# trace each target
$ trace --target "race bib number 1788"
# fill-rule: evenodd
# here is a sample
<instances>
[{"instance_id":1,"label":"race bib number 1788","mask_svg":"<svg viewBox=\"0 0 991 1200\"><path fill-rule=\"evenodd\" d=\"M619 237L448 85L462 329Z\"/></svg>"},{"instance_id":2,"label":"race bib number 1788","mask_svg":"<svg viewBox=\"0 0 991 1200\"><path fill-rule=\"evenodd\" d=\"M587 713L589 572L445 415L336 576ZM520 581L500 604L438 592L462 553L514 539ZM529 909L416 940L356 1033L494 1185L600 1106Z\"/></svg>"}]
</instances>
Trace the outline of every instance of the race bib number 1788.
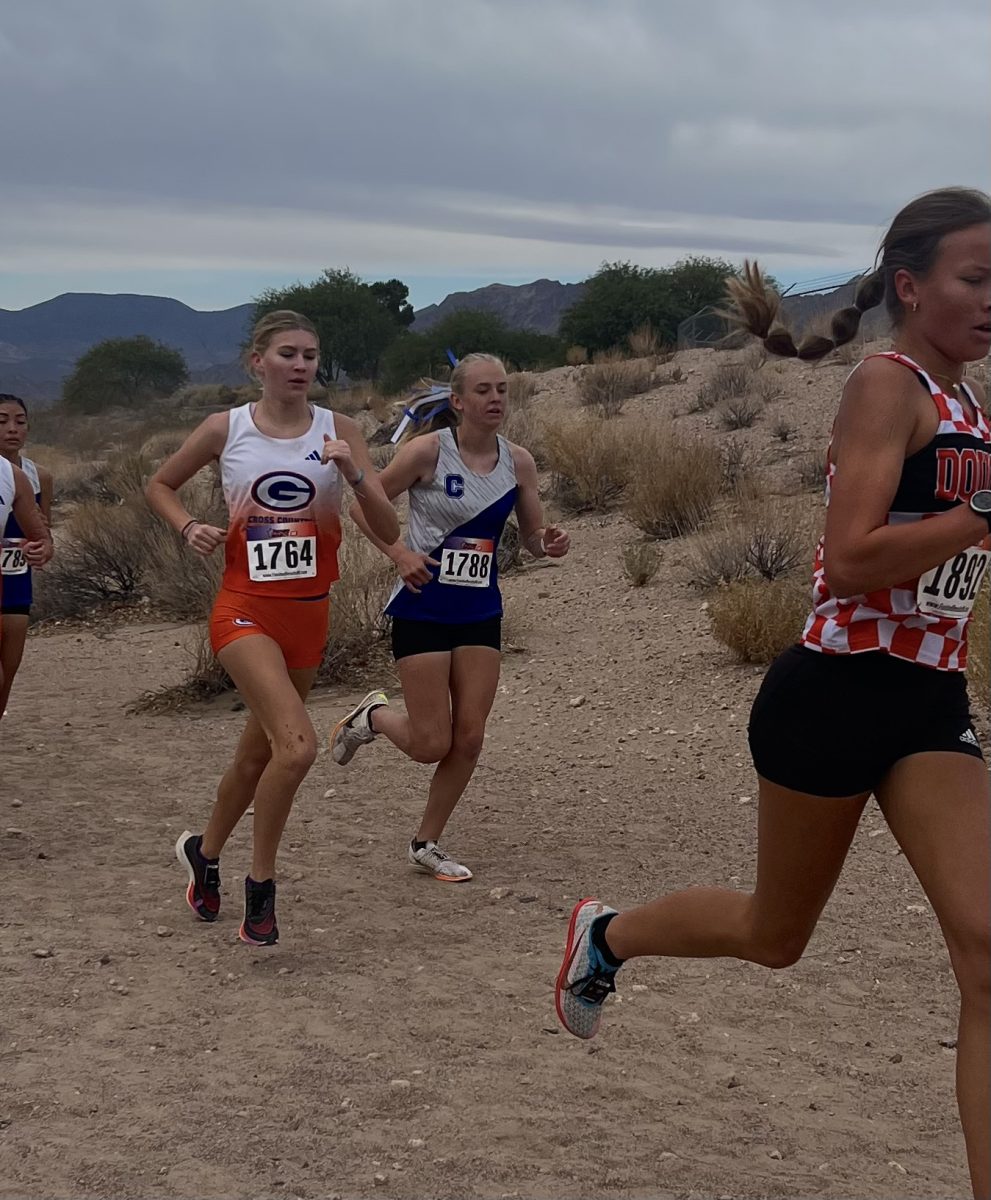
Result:
<instances>
[{"instance_id":1,"label":"race bib number 1788","mask_svg":"<svg viewBox=\"0 0 991 1200\"><path fill-rule=\"evenodd\" d=\"M450 537L444 543L440 553L441 564L438 574L438 583L460 586L482 588L489 586L495 547L493 540L458 537Z\"/></svg>"},{"instance_id":2,"label":"race bib number 1788","mask_svg":"<svg viewBox=\"0 0 991 1200\"><path fill-rule=\"evenodd\" d=\"M26 574L29 567L22 550L23 539L5 538L0 540L0 575L9 576Z\"/></svg>"}]
</instances>

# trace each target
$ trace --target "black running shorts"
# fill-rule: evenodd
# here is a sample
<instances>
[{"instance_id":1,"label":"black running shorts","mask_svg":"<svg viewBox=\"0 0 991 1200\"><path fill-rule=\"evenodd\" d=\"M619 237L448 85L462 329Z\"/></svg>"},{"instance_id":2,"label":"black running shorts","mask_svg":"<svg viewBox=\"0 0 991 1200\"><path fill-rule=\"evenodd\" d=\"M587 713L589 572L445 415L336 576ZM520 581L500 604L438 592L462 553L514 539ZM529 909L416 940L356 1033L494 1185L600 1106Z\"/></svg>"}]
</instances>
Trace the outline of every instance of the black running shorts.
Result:
<instances>
[{"instance_id":1,"label":"black running shorts","mask_svg":"<svg viewBox=\"0 0 991 1200\"><path fill-rule=\"evenodd\" d=\"M458 647L481 646L501 651L501 618L497 616L482 621L463 623L445 623L415 620L397 617L392 618L392 647L395 660L418 654L437 652L451 652Z\"/></svg>"},{"instance_id":2,"label":"black running shorts","mask_svg":"<svg viewBox=\"0 0 991 1200\"><path fill-rule=\"evenodd\" d=\"M757 773L772 782L797 791L825 797L850 796L873 791L896 762L912 754L931 751L949 751L984 758L973 729L964 673L943 671L899 659L881 651L831 656L797 645L786 650L771 665L754 702L749 722L749 743Z\"/></svg>"}]
</instances>

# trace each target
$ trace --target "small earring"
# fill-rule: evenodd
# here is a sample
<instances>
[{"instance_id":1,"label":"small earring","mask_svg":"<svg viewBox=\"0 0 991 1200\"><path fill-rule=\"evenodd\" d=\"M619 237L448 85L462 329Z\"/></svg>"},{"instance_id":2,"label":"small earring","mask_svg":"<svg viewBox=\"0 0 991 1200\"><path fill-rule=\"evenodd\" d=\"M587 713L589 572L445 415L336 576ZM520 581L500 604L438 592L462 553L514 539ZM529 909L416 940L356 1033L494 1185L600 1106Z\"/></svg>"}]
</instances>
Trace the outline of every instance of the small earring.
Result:
<instances>
[{"instance_id":1,"label":"small earring","mask_svg":"<svg viewBox=\"0 0 991 1200\"><path fill-rule=\"evenodd\" d=\"M917 301L913 303L912 308L912 312L917 312L919 308L919 305Z\"/></svg>"}]
</instances>

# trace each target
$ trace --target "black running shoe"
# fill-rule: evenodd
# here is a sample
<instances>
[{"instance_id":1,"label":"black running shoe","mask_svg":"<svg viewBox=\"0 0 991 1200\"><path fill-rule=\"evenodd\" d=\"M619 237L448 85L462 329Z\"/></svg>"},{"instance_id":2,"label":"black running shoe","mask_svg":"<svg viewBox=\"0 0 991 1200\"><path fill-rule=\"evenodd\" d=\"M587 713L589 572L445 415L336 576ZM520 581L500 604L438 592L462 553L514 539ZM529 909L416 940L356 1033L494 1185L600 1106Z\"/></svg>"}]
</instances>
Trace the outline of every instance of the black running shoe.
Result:
<instances>
[{"instance_id":1,"label":"black running shoe","mask_svg":"<svg viewBox=\"0 0 991 1200\"><path fill-rule=\"evenodd\" d=\"M202 837L185 830L177 840L175 849L178 860L187 870L189 879L186 895L187 902L194 913L201 921L213 922L218 918L220 906L220 883L219 860L206 860L201 851Z\"/></svg>"},{"instance_id":2,"label":"black running shoe","mask_svg":"<svg viewBox=\"0 0 991 1200\"><path fill-rule=\"evenodd\" d=\"M275 898L276 886L273 879L258 883L249 876L245 880L245 916L239 931L239 938L248 945L263 946L275 945L278 941L279 933L275 915Z\"/></svg>"}]
</instances>

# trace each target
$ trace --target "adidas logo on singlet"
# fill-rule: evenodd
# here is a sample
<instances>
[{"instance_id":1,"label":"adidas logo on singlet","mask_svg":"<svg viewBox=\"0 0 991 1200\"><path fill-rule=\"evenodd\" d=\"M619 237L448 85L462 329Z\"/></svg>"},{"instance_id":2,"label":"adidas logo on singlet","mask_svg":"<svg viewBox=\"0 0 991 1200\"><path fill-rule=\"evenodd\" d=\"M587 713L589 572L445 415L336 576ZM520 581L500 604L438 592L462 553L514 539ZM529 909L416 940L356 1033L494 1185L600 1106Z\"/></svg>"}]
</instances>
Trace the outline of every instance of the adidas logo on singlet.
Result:
<instances>
[{"instance_id":1,"label":"adidas logo on singlet","mask_svg":"<svg viewBox=\"0 0 991 1200\"><path fill-rule=\"evenodd\" d=\"M319 462L321 459L321 453L315 450L305 456L305 461L315 461Z\"/></svg>"},{"instance_id":2,"label":"adidas logo on singlet","mask_svg":"<svg viewBox=\"0 0 991 1200\"><path fill-rule=\"evenodd\" d=\"M964 733L960 735L959 740L964 743L972 746L979 747L978 741L972 729L967 729Z\"/></svg>"}]
</instances>

